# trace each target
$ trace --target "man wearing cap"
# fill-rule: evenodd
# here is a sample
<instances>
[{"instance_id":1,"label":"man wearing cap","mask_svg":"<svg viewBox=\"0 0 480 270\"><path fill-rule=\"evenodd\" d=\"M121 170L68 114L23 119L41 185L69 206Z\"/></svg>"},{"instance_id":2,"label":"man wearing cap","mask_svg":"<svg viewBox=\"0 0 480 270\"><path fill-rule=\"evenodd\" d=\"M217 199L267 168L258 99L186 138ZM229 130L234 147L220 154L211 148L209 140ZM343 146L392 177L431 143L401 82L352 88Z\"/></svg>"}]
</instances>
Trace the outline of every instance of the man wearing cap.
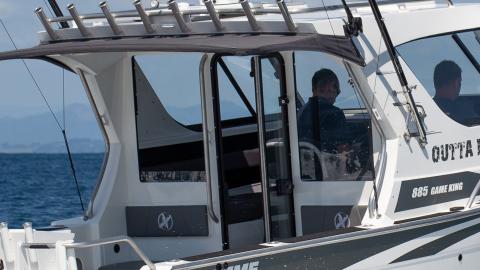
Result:
<instances>
[{"instance_id":1,"label":"man wearing cap","mask_svg":"<svg viewBox=\"0 0 480 270\"><path fill-rule=\"evenodd\" d=\"M345 125L346 119L343 111L334 105L337 97L340 93L339 82L338 78L334 72L329 69L321 69L315 73L312 79L312 95L304 106L300 110L298 123L299 139L309 140L317 144L321 142L322 148L327 148L327 150L333 150L334 146L338 144L341 139L339 132Z\"/></svg>"}]
</instances>

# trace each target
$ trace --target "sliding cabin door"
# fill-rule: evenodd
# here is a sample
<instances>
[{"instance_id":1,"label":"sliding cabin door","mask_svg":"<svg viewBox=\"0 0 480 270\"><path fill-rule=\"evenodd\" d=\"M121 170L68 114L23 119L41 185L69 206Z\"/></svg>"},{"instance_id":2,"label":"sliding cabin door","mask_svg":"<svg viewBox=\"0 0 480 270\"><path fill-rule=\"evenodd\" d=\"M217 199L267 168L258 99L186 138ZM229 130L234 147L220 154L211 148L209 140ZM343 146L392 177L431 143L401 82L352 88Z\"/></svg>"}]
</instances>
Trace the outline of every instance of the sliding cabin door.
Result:
<instances>
[{"instance_id":1,"label":"sliding cabin door","mask_svg":"<svg viewBox=\"0 0 480 270\"><path fill-rule=\"evenodd\" d=\"M293 236L295 231L294 227L289 150L286 101L283 97L285 93L283 63L280 57L254 57L225 56L212 59L213 102L217 156L216 170L218 175L224 249L241 247L276 240Z\"/></svg>"}]
</instances>

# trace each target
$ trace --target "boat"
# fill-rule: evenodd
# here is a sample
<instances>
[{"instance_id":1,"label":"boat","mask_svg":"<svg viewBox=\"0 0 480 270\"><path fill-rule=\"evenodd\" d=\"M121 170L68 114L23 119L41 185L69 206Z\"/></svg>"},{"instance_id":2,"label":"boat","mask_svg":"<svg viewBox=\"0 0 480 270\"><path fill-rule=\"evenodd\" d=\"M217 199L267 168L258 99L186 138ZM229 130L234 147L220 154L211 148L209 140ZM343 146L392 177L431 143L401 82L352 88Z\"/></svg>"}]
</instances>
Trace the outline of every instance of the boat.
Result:
<instances>
[{"instance_id":1,"label":"boat","mask_svg":"<svg viewBox=\"0 0 480 270\"><path fill-rule=\"evenodd\" d=\"M266 4L247 1L206 0L199 3L155 2L147 9L137 0L132 11L111 12L106 1L99 4L99 13L80 15L74 4L68 6L69 15L62 15L57 5L56 17L48 18L40 7L35 12L45 28L39 35L40 43L35 47L0 53L0 60L31 59L49 62L79 75L105 141L105 158L95 189L83 216L52 222L48 228L36 228L29 222L22 228L9 228L7 223L0 223L0 269L51 269L66 270L95 269L165 269L246 270L283 269L477 269L480 252L480 91L478 87L480 75L480 4L451 1L403 0L339 2L338 6L315 6L278 0Z\"/></svg>"}]
</instances>

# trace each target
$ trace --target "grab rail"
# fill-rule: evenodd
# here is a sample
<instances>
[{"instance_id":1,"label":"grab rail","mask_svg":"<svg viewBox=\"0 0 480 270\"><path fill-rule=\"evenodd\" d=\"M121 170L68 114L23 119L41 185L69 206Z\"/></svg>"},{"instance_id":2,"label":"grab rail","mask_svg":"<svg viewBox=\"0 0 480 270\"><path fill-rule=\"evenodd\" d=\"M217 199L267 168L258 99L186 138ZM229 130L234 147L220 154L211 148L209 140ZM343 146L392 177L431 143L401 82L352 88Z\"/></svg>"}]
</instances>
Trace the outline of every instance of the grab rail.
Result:
<instances>
[{"instance_id":1,"label":"grab rail","mask_svg":"<svg viewBox=\"0 0 480 270\"><path fill-rule=\"evenodd\" d=\"M212 184L211 179L212 175L211 174L210 165L209 138L207 109L208 107L206 99L207 99L206 94L204 72L204 66L208 58L208 55L203 55L199 68L200 70L200 84L201 100L202 120L203 142L204 146L205 158L205 162L206 180L207 188L208 214L212 220L216 223L220 221L215 212L213 204Z\"/></svg>"},{"instance_id":2,"label":"grab rail","mask_svg":"<svg viewBox=\"0 0 480 270\"><path fill-rule=\"evenodd\" d=\"M130 245L132 248L143 261L151 270L156 270L155 266L152 261L148 259L148 258L135 243L130 237L126 236L120 236L116 237L107 238L89 242L67 243L62 245L67 249L71 248L75 249L76 248L86 248L118 243L124 242ZM23 248L34 249L52 249L56 248L56 243L24 243L20 246Z\"/></svg>"}]
</instances>

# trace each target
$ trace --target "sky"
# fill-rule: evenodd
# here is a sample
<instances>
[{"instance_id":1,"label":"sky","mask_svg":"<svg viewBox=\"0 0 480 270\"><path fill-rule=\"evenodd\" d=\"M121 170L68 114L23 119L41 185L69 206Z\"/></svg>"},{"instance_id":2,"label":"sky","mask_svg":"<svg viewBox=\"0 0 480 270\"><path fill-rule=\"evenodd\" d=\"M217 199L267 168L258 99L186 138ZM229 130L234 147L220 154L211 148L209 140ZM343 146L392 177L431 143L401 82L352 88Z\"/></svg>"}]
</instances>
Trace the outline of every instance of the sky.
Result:
<instances>
[{"instance_id":1,"label":"sky","mask_svg":"<svg viewBox=\"0 0 480 270\"><path fill-rule=\"evenodd\" d=\"M0 118L7 117L20 117L37 114L49 110L46 105L22 63L18 61L0 61ZM34 12L35 8L42 7L48 16L52 17L46 0L0 0L0 17L6 26L18 48L26 48L38 45L37 32L43 29ZM62 110L63 98L62 70L49 64L39 61L31 60L27 63L52 108L56 112ZM77 103L84 104L88 103L82 86L76 75L65 72L65 105ZM69 3L74 3L81 14L99 12L98 5L99 0L58 0L58 4L67 15L65 8ZM133 9L132 0L110 0L109 5L112 11ZM14 48L3 28L0 26L0 51L6 51ZM150 1L144 1L146 6Z\"/></svg>"},{"instance_id":2,"label":"sky","mask_svg":"<svg viewBox=\"0 0 480 270\"><path fill-rule=\"evenodd\" d=\"M0 118L7 117L21 117L46 112L48 109L22 63L18 61L1 61L0 66ZM47 0L0 0L0 17L6 26L18 48L26 48L38 45L37 32L44 29L33 11L38 7L42 7L48 17L52 17ZM57 112L62 110L63 98L62 70L40 61L29 60L27 64L32 71L53 110ZM67 74L65 82L65 105L76 103L87 104L87 100L81 85L76 75ZM98 6L99 0L56 0L64 14L68 14L65 7L72 2L81 14L101 12ZM132 0L111 0L107 2L112 11L127 10L133 10ZM13 46L2 27L0 27L0 51L14 50ZM150 7L150 0L143 0L144 7ZM193 2L199 0L182 0Z\"/></svg>"},{"instance_id":3,"label":"sky","mask_svg":"<svg viewBox=\"0 0 480 270\"><path fill-rule=\"evenodd\" d=\"M9 117L23 117L48 111L48 108L29 76L21 61L0 61L0 118ZM37 32L44 29L33 11L38 7L42 7L48 17L52 17L47 0L0 0L0 18L6 26L18 48L26 48L38 45ZM27 63L54 112L61 112L63 105L63 95L62 70L49 64L36 60L29 60ZM65 102L66 106L73 103L88 104L87 100L80 82L75 74L65 74ZM66 15L66 6L71 3L75 5L80 14L101 12L98 6L99 0L56 0L59 6ZM132 0L109 0L109 6L112 11L127 10L133 10ZM0 26L0 51L8 51L14 48L3 28ZM144 7L150 7L150 0L143 0ZM341 0L325 0L325 4L338 2ZM201 0L179 0L179 2L197 2ZM306 0L315 3L319 0ZM263 0L250 0L254 2Z\"/></svg>"},{"instance_id":4,"label":"sky","mask_svg":"<svg viewBox=\"0 0 480 270\"><path fill-rule=\"evenodd\" d=\"M21 117L47 111L47 107L28 74L22 63L18 61L0 61L0 118L7 117ZM48 17L52 16L46 0L0 0L0 17L6 26L18 48L27 48L37 44L37 32L43 29L34 13L34 8L43 7ZM28 64L32 71L54 112L55 111L62 111L63 97L67 106L74 103L88 104L85 95L77 75L65 73L65 98L63 95L62 70L40 61L30 60ZM66 7L69 3L74 3L80 14L99 12L98 4L99 0L56 0L65 14L67 14ZM109 0L109 5L112 11L133 9L132 0ZM0 51L6 51L14 48L4 30L0 26ZM325 0L325 4L337 3L341 0ZM150 0L143 0L144 7L150 7ZM321 0L305 0L308 2L318 4ZM461 0L473 2L480 0ZM197 0L184 0L188 1L199 1Z\"/></svg>"}]
</instances>

